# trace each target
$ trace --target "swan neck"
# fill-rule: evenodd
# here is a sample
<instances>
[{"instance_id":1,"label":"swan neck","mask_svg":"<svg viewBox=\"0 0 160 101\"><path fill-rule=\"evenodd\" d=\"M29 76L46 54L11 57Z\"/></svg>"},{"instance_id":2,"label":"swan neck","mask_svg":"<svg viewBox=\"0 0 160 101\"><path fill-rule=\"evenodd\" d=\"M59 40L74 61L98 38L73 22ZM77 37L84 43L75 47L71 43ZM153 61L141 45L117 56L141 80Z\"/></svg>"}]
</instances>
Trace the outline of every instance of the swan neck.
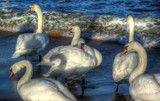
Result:
<instances>
[{"instance_id":1,"label":"swan neck","mask_svg":"<svg viewBox=\"0 0 160 101\"><path fill-rule=\"evenodd\" d=\"M38 8L35 12L37 13L38 19L38 27L36 33L42 33L43 31L43 16L42 12L40 8Z\"/></svg>"},{"instance_id":2,"label":"swan neck","mask_svg":"<svg viewBox=\"0 0 160 101\"><path fill-rule=\"evenodd\" d=\"M132 23L129 23L129 42L134 41L134 22L130 22Z\"/></svg>"},{"instance_id":3,"label":"swan neck","mask_svg":"<svg viewBox=\"0 0 160 101\"><path fill-rule=\"evenodd\" d=\"M73 45L77 44L79 43L74 43L76 40L80 38L80 31L81 30L77 29L74 34L71 44L71 46L75 46Z\"/></svg>"},{"instance_id":4,"label":"swan neck","mask_svg":"<svg viewBox=\"0 0 160 101\"><path fill-rule=\"evenodd\" d=\"M26 67L26 71L19 81L17 85L17 89L19 89L21 86L22 85L30 80L32 76L32 64L28 61L24 61L26 60L22 61L20 65L18 65L22 68Z\"/></svg>"},{"instance_id":5,"label":"swan neck","mask_svg":"<svg viewBox=\"0 0 160 101\"><path fill-rule=\"evenodd\" d=\"M138 76L144 73L146 69L147 65L147 55L145 49L140 45L136 47L138 48L136 50L138 54L139 58L139 62L136 68L130 76L129 79L129 83L133 82L131 81L133 80Z\"/></svg>"}]
</instances>

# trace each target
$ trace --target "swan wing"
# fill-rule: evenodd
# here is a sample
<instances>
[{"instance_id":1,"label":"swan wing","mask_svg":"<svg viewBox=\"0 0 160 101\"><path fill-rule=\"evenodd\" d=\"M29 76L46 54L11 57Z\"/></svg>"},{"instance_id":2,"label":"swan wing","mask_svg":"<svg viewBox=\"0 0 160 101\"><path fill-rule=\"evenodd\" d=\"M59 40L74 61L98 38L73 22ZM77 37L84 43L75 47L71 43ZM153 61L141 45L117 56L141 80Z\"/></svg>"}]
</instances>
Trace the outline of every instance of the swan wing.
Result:
<instances>
[{"instance_id":1,"label":"swan wing","mask_svg":"<svg viewBox=\"0 0 160 101\"><path fill-rule=\"evenodd\" d=\"M68 95L72 95L73 98L73 95L66 89L68 88L63 87L63 89L60 89L58 84L60 84L61 88L63 85L54 81L55 80L51 81L50 79L44 79L40 78L42 79L34 79L24 84L20 87L18 91L20 94L20 95L23 99L24 100L38 101L36 100L45 101L50 101L48 100L57 101L75 101L77 100L72 100L68 97L65 95L67 94L63 93L65 92L60 90L65 90Z\"/></svg>"},{"instance_id":2,"label":"swan wing","mask_svg":"<svg viewBox=\"0 0 160 101\"><path fill-rule=\"evenodd\" d=\"M49 42L48 38L46 34L41 34L35 33L37 34L33 33L34 34L30 33L32 34L23 34L18 36L16 47L16 50L12 57L14 58L18 57L18 55L19 53L19 56L24 55L30 55L34 53L34 54L38 53L43 50L44 50L44 49L47 45Z\"/></svg>"},{"instance_id":3,"label":"swan wing","mask_svg":"<svg viewBox=\"0 0 160 101\"><path fill-rule=\"evenodd\" d=\"M160 101L160 74L152 74L154 75L144 74L146 75L142 75L138 77L133 80L130 86L130 92L132 96L136 99L142 100L145 101Z\"/></svg>"},{"instance_id":4,"label":"swan wing","mask_svg":"<svg viewBox=\"0 0 160 101\"><path fill-rule=\"evenodd\" d=\"M112 73L113 77L113 79L117 82L121 80L129 77L129 76L136 67L138 64L138 54L134 52L129 52L125 54L126 55L120 56L121 53L118 53L115 58L114 60Z\"/></svg>"}]
</instances>

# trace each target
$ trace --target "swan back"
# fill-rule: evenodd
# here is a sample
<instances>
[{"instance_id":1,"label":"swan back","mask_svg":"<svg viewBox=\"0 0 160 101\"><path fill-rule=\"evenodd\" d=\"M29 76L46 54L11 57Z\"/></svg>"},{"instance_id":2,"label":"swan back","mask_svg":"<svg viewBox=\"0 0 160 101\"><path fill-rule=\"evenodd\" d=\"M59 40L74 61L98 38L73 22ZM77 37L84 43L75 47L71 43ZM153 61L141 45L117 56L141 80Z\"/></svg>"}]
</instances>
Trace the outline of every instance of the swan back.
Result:
<instances>
[{"instance_id":1,"label":"swan back","mask_svg":"<svg viewBox=\"0 0 160 101\"><path fill-rule=\"evenodd\" d=\"M81 75L87 73L91 69L96 66L96 62L95 57L94 57L83 50L77 47L67 46L63 46L65 47L58 47L54 49L50 50L49 54L52 53L52 56L48 57L50 59L48 59L51 63L52 64L53 64L49 72L47 73L50 74L52 73L55 76L57 72L57 76L59 74L60 77L68 77L73 78Z\"/></svg>"},{"instance_id":2,"label":"swan back","mask_svg":"<svg viewBox=\"0 0 160 101\"><path fill-rule=\"evenodd\" d=\"M130 85L130 88L129 88L131 96L136 100L140 100L140 99L144 101L160 101L160 85L159 87L160 83L160 74L143 74L145 75L141 75L135 78Z\"/></svg>"},{"instance_id":3,"label":"swan back","mask_svg":"<svg viewBox=\"0 0 160 101\"><path fill-rule=\"evenodd\" d=\"M40 101L77 101L75 97L72 95L70 91L59 82L58 81L46 78L37 78L39 79L34 79L26 83L22 86L21 87L18 92L19 92L19 93L23 99L23 100Z\"/></svg>"},{"instance_id":4,"label":"swan back","mask_svg":"<svg viewBox=\"0 0 160 101\"><path fill-rule=\"evenodd\" d=\"M137 66L139 61L138 58L138 54L135 52L129 52L127 53L122 56L119 55L122 53L118 53L115 58L114 60L112 74L113 78L115 82L118 82L123 79L128 79L130 75L134 70Z\"/></svg>"},{"instance_id":5,"label":"swan back","mask_svg":"<svg viewBox=\"0 0 160 101\"><path fill-rule=\"evenodd\" d=\"M45 49L49 42L48 35L47 37L46 33L42 34L36 33L37 34L33 33L28 33L30 34L23 34L18 36L16 46L16 50L12 56L12 58L17 58L17 57L30 55L30 56L34 55L38 53L40 53Z\"/></svg>"}]
</instances>

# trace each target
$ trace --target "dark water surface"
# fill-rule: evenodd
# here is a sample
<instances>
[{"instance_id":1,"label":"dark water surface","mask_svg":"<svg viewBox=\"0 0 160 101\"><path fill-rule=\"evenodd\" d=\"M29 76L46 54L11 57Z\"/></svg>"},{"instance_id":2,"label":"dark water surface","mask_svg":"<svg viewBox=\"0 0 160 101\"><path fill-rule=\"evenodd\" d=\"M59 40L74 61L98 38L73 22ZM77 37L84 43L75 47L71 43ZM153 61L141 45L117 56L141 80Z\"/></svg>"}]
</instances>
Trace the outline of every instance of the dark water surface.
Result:
<instances>
[{"instance_id":1,"label":"dark water surface","mask_svg":"<svg viewBox=\"0 0 160 101\"><path fill-rule=\"evenodd\" d=\"M137 15L135 16L144 15L153 15L158 16L160 15L159 11L160 7L160 0L44 0L46 1L42 0L4 0L0 1L0 9L11 8L13 8L25 10L29 5L33 4L37 4L41 7L42 7L44 11L55 11L59 12L76 13L86 14L99 15L105 14L109 15L113 15L126 16L130 14Z\"/></svg>"},{"instance_id":2,"label":"dark water surface","mask_svg":"<svg viewBox=\"0 0 160 101\"><path fill-rule=\"evenodd\" d=\"M102 54L103 56L103 60L101 65L95 69L90 72L86 74L86 86L88 87L85 91L84 97L82 98L79 97L81 93L81 91L80 86L76 85L72 91L79 101L135 101L130 97L129 90L129 84L125 83L121 84L119 90L119 94L115 94L116 85L113 80L112 77L112 66L115 55L123 50L123 46L116 43L106 42L108 41L90 40L86 40L87 44L94 48L98 49ZM9 69L12 64L19 61L24 59L25 58L12 59L10 58L14 52L15 48L16 41L18 34L11 33L10 35L1 36L6 33L0 31L0 100L3 101L7 101L5 100L12 101L21 101L21 99L16 90L16 85L18 80L21 74L22 75L24 71L25 70L23 70L12 78L15 78L11 80L8 80L10 73ZM160 71L159 66L160 68L160 49L147 49L148 59L148 66L147 73L159 73ZM60 38L50 37L50 41L49 45L43 54L43 55L47 53L51 48L62 45L67 45L71 42L71 38L59 37ZM38 71L39 71L37 66L35 65L39 62L32 62L34 69L34 73L33 78L41 77L41 74L48 70L47 69L46 67L41 67L41 71L39 74ZM38 57L38 56L33 57L27 59L32 60L39 58ZM76 80L80 80L82 78L76 78Z\"/></svg>"}]
</instances>

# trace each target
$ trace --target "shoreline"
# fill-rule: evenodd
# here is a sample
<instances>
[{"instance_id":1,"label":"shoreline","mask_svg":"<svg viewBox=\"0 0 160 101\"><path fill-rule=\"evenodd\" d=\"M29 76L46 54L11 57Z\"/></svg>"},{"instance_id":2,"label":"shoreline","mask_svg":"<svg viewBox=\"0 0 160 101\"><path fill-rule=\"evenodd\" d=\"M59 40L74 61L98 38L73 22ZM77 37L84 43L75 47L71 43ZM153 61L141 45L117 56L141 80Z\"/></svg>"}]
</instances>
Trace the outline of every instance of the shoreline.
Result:
<instances>
[{"instance_id":1,"label":"shoreline","mask_svg":"<svg viewBox=\"0 0 160 101\"><path fill-rule=\"evenodd\" d=\"M72 36L66 36L62 33L67 32L63 30L52 30L47 32L46 32L49 38L52 39L52 37L55 38L60 38L64 39L65 38L69 40L73 39L72 38ZM97 45L96 46L102 43L107 43L105 42L110 43L118 44L123 46L124 44L119 43L115 41L111 41L98 39L95 38L91 39L84 37L84 38L86 42L86 44L88 44L93 46ZM17 35L23 33L21 34L26 33L33 33L34 31L21 32L17 32L5 31L4 30L0 28L0 38L6 37L12 35ZM153 49L160 49L160 47L143 47L148 50Z\"/></svg>"}]
</instances>

